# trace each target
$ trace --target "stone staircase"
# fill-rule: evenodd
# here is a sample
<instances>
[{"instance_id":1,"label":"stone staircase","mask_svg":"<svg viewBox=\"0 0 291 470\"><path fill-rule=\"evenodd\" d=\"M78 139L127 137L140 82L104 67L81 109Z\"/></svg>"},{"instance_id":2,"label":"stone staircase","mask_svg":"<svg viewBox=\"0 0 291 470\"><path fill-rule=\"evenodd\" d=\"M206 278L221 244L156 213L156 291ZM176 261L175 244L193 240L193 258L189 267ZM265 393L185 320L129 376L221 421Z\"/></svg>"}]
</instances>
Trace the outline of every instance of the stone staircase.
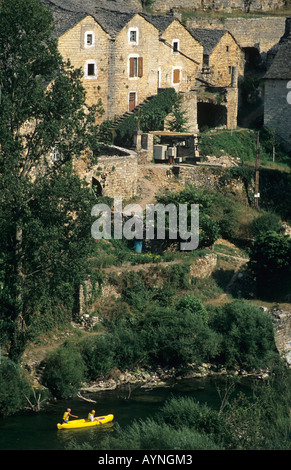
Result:
<instances>
[{"instance_id":1,"label":"stone staircase","mask_svg":"<svg viewBox=\"0 0 291 470\"><path fill-rule=\"evenodd\" d=\"M129 117L135 114L139 115L138 114L142 107L151 101L152 98L157 95L154 95L147 97L144 101L137 105L132 111L128 111L121 115L115 118L113 124L110 128L109 130L112 132L117 128L119 124Z\"/></svg>"}]
</instances>

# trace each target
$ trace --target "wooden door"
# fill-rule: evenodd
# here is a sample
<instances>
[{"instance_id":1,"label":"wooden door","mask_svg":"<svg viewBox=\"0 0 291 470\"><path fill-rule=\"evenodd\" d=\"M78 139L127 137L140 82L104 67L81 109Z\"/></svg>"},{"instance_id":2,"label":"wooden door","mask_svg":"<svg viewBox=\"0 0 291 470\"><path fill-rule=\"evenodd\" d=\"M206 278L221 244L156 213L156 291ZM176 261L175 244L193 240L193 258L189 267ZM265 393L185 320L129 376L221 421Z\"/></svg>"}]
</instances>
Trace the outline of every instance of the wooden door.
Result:
<instances>
[{"instance_id":1,"label":"wooden door","mask_svg":"<svg viewBox=\"0 0 291 470\"><path fill-rule=\"evenodd\" d=\"M134 92L130 92L129 95L129 112L133 111L136 106L136 93Z\"/></svg>"}]
</instances>

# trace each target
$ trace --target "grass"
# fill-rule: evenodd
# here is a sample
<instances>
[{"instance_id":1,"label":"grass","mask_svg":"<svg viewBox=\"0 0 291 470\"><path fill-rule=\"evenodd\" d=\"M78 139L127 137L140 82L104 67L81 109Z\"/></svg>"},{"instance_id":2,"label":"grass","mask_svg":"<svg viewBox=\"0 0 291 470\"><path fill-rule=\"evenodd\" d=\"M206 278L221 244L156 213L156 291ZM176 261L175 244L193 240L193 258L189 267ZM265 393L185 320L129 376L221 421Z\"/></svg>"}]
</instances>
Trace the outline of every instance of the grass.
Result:
<instances>
[{"instance_id":1,"label":"grass","mask_svg":"<svg viewBox=\"0 0 291 470\"><path fill-rule=\"evenodd\" d=\"M257 139L258 131L251 129L245 129L239 128L235 130L218 130L214 132L205 131L200 134L199 148L201 156L212 155L219 157L225 154L235 158L239 158L242 164L255 165L257 149ZM260 165L286 171L290 171L291 165L291 156L284 149L280 142L276 142L276 159L273 163L272 146L270 136L266 129L262 128L260 131Z\"/></svg>"},{"instance_id":2,"label":"grass","mask_svg":"<svg viewBox=\"0 0 291 470\"><path fill-rule=\"evenodd\" d=\"M234 9L230 12L218 10L211 10L205 11L201 10L195 10L195 12L187 10L181 10L182 16L182 21L184 24L189 20L197 18L204 18L217 19L223 22L228 18L251 18L270 17L287 16L291 16L291 7L288 3L284 8L265 11L255 11L247 12L238 9Z\"/></svg>"}]
</instances>

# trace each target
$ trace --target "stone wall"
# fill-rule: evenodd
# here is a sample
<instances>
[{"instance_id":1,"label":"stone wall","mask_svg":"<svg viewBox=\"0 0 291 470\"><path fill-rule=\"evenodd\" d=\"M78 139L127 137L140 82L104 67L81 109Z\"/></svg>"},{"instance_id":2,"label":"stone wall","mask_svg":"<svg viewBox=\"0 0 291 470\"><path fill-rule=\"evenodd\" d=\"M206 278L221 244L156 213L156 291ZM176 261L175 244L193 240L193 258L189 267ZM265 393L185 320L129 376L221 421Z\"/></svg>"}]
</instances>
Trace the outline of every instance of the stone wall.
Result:
<instances>
[{"instance_id":1,"label":"stone wall","mask_svg":"<svg viewBox=\"0 0 291 470\"><path fill-rule=\"evenodd\" d=\"M138 168L138 161L137 154L132 151L112 146L111 148L111 155L105 155L98 157L98 163L93 166L87 166L84 159L74 163L74 166L79 175L86 180L90 185L93 184L96 188L97 192L103 196L113 197L121 196L124 200L128 200L137 194Z\"/></svg>"},{"instance_id":2,"label":"stone wall","mask_svg":"<svg viewBox=\"0 0 291 470\"><path fill-rule=\"evenodd\" d=\"M277 44L284 33L285 29L285 16L264 17L256 18L244 18L240 17L234 18L225 18L223 21L217 18L203 18L199 16L188 21L187 27L198 28L225 29L231 33L242 48L253 47L257 48L260 53L267 53L273 46Z\"/></svg>"},{"instance_id":3,"label":"stone wall","mask_svg":"<svg viewBox=\"0 0 291 470\"><path fill-rule=\"evenodd\" d=\"M108 84L108 66L109 48L108 36L92 17L88 16L83 20L78 23L75 27L69 30L59 38L58 45L59 52L65 60L70 59L71 65L75 68L80 68L84 73L82 83L86 91L86 101L89 106L98 103L99 99L102 99L102 103L105 110L106 117L107 106ZM89 62L95 65L95 75L89 77L86 70ZM86 42L86 32L91 32L94 38L92 46L87 47Z\"/></svg>"},{"instance_id":4,"label":"stone wall","mask_svg":"<svg viewBox=\"0 0 291 470\"><path fill-rule=\"evenodd\" d=\"M275 80L269 79L265 81L264 118L264 124L271 129L275 129L279 136L280 136L290 144L291 144L290 129L290 119L291 105L287 103L287 92L288 94L287 84L290 80Z\"/></svg>"},{"instance_id":5,"label":"stone wall","mask_svg":"<svg viewBox=\"0 0 291 470\"><path fill-rule=\"evenodd\" d=\"M167 12L174 8L178 10L180 9L192 11L201 10L207 11L210 10L231 10L254 11L269 11L284 7L284 0L252 0L248 2L244 0L155 0L154 5L155 12Z\"/></svg>"},{"instance_id":6,"label":"stone wall","mask_svg":"<svg viewBox=\"0 0 291 470\"><path fill-rule=\"evenodd\" d=\"M194 84L197 73L198 67L201 68L203 60L203 47L184 27L179 21L174 20L163 33L159 45L159 54L157 64L159 68L159 87L162 88L174 87L177 92L186 92L190 91ZM180 80L175 84L174 77L174 69L180 70ZM175 52L173 49L173 41L178 42L178 50L181 52Z\"/></svg>"},{"instance_id":7,"label":"stone wall","mask_svg":"<svg viewBox=\"0 0 291 470\"><path fill-rule=\"evenodd\" d=\"M291 365L291 308L290 304L283 304L285 305L278 306L276 305L270 309L270 313L274 321L274 325L276 346L278 350L286 359L288 364Z\"/></svg>"},{"instance_id":8,"label":"stone wall","mask_svg":"<svg viewBox=\"0 0 291 470\"><path fill-rule=\"evenodd\" d=\"M129 111L129 97L130 93L135 93L135 104L141 103L147 98L157 93L158 85L157 75L158 71L159 32L155 27L139 15L135 15L126 25L114 40L110 44L110 63L108 79L109 87L109 107L108 111L109 119L113 119L115 115L121 115ZM141 76L130 77L129 62L130 58L142 59L142 71ZM129 30L135 30L137 34L137 39L136 43L129 40Z\"/></svg>"}]
</instances>

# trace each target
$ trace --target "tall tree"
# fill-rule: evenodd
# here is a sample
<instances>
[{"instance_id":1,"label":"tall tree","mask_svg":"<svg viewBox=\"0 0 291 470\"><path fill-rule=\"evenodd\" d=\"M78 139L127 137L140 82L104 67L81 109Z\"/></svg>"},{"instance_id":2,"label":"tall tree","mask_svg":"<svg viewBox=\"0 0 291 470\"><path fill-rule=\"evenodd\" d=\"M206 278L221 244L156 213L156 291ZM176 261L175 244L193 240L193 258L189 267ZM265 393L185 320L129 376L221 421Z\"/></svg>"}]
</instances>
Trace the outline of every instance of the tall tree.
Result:
<instances>
[{"instance_id":1,"label":"tall tree","mask_svg":"<svg viewBox=\"0 0 291 470\"><path fill-rule=\"evenodd\" d=\"M82 277L90 243L90 223L89 219L91 198L89 191L74 172L73 162L84 155L92 155L96 145L96 132L95 122L96 114L101 111L99 106L88 108L85 101L85 92L81 83L81 71L72 68L69 63L64 63L57 49L57 42L52 36L54 25L51 12L42 6L38 0L2 0L0 7L0 86L1 96L0 119L0 284L1 289L0 336L10 339L10 357L14 359L19 356L23 340L26 336L25 329L36 315L42 311L56 312L56 305L62 305L64 312L71 301L73 287Z\"/></svg>"}]
</instances>

